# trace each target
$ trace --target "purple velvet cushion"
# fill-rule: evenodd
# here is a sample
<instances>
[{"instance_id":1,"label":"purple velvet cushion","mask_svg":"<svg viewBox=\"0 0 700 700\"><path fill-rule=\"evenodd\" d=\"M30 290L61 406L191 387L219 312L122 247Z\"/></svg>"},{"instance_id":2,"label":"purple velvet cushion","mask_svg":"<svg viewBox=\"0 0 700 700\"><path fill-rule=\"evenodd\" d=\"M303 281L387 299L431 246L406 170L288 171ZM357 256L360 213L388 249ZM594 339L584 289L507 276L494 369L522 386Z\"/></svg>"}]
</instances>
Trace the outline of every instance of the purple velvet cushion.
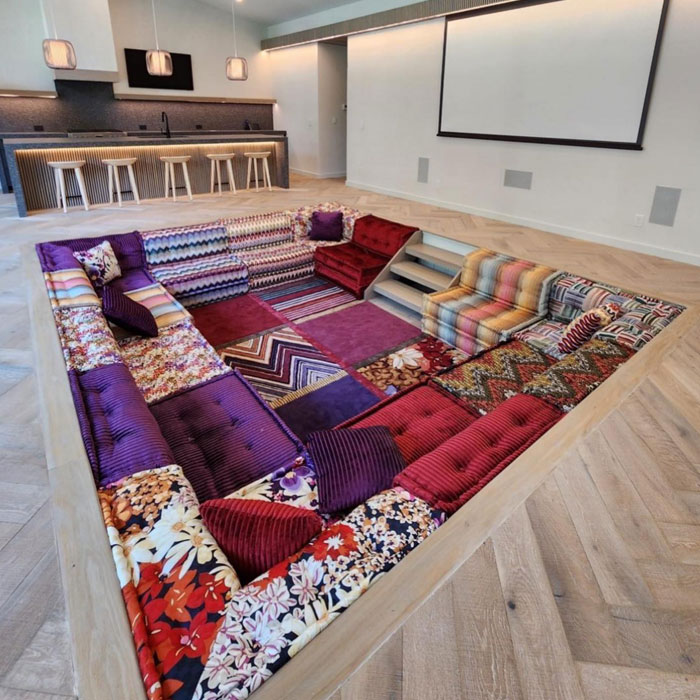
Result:
<instances>
[{"instance_id":1,"label":"purple velvet cushion","mask_svg":"<svg viewBox=\"0 0 700 700\"><path fill-rule=\"evenodd\" d=\"M69 379L82 435L95 479L99 486L104 486L137 472L176 463L173 456L129 370L123 364L112 364L79 374L74 371L69 372Z\"/></svg>"},{"instance_id":2,"label":"purple velvet cushion","mask_svg":"<svg viewBox=\"0 0 700 700\"><path fill-rule=\"evenodd\" d=\"M115 324L127 330L143 336L156 337L158 333L158 328L155 319L149 309L133 300L117 289L108 285L103 289L102 304L104 315Z\"/></svg>"},{"instance_id":3,"label":"purple velvet cushion","mask_svg":"<svg viewBox=\"0 0 700 700\"><path fill-rule=\"evenodd\" d=\"M312 214L309 236L310 240L327 241L340 241L343 236L343 215L341 211L331 212L323 212L317 211Z\"/></svg>"},{"instance_id":4,"label":"purple velvet cushion","mask_svg":"<svg viewBox=\"0 0 700 700\"><path fill-rule=\"evenodd\" d=\"M316 469L319 509L322 513L333 513L355 507L380 491L390 488L394 477L405 468L405 464L387 426L374 426L365 428L341 429L311 433L308 439L308 450Z\"/></svg>"},{"instance_id":5,"label":"purple velvet cushion","mask_svg":"<svg viewBox=\"0 0 700 700\"><path fill-rule=\"evenodd\" d=\"M238 372L235 371L153 404L150 408L175 456L176 462L182 466L200 501L224 497L262 477L293 462L303 451L303 447Z\"/></svg>"},{"instance_id":6,"label":"purple velvet cushion","mask_svg":"<svg viewBox=\"0 0 700 700\"><path fill-rule=\"evenodd\" d=\"M45 259L51 261L47 266L52 271L71 269L82 268L81 263L74 257L73 252L70 247L64 245L49 243L40 244Z\"/></svg>"}]
</instances>

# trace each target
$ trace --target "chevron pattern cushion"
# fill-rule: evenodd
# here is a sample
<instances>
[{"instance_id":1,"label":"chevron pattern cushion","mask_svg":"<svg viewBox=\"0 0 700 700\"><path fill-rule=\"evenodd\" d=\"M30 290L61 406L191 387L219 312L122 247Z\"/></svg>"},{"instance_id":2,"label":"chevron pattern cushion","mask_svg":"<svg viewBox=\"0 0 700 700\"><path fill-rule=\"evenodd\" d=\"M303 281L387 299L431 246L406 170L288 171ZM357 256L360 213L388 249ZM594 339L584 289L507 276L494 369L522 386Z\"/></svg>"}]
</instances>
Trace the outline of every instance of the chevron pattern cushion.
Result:
<instances>
[{"instance_id":1,"label":"chevron pattern cushion","mask_svg":"<svg viewBox=\"0 0 700 700\"><path fill-rule=\"evenodd\" d=\"M521 391L525 394L538 397L566 412L570 411L607 378L634 353L633 349L613 341L598 339L592 339L527 383Z\"/></svg>"},{"instance_id":2,"label":"chevron pattern cushion","mask_svg":"<svg viewBox=\"0 0 700 700\"><path fill-rule=\"evenodd\" d=\"M266 288L274 285L307 277L313 275L314 271L313 250L300 242L295 241L282 243L273 247L240 250L236 256L246 265L250 278L250 288L257 290Z\"/></svg>"},{"instance_id":3,"label":"chevron pattern cushion","mask_svg":"<svg viewBox=\"0 0 700 700\"><path fill-rule=\"evenodd\" d=\"M226 227L216 221L202 224L141 232L148 265L153 266L228 253L228 239Z\"/></svg>"},{"instance_id":4,"label":"chevron pattern cushion","mask_svg":"<svg viewBox=\"0 0 700 700\"><path fill-rule=\"evenodd\" d=\"M477 414L484 415L494 410L504 401L520 392L524 385L549 367L556 360L521 341L512 340L434 378L433 381L466 403L467 407Z\"/></svg>"},{"instance_id":5,"label":"chevron pattern cushion","mask_svg":"<svg viewBox=\"0 0 700 700\"><path fill-rule=\"evenodd\" d=\"M235 218L221 219L219 223L227 228L229 251L235 253L253 248L262 248L290 242L294 239L292 228L292 220L289 212L276 212L266 214Z\"/></svg>"}]
</instances>

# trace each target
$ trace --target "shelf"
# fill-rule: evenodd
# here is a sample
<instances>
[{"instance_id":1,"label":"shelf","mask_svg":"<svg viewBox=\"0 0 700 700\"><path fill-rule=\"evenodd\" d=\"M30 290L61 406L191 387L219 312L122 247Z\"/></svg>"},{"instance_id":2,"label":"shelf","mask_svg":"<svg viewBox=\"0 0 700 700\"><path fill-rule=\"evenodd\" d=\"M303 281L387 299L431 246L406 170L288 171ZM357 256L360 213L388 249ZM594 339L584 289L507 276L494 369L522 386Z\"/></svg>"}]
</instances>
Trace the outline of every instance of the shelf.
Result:
<instances>
[{"instance_id":1,"label":"shelf","mask_svg":"<svg viewBox=\"0 0 700 700\"><path fill-rule=\"evenodd\" d=\"M212 97L202 96L150 94L148 93L118 93L114 92L114 98L118 100L151 101L187 102L202 103L252 104L276 104L277 100L273 98L245 98L223 97Z\"/></svg>"}]
</instances>

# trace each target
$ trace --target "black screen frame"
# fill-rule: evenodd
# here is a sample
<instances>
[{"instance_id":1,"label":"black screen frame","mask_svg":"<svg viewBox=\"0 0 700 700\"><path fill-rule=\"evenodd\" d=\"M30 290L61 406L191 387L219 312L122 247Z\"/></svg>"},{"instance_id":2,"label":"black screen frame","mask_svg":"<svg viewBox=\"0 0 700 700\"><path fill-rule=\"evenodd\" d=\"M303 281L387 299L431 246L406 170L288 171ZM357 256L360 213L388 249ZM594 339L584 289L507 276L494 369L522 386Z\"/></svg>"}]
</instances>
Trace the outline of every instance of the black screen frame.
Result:
<instances>
[{"instance_id":1,"label":"black screen frame","mask_svg":"<svg viewBox=\"0 0 700 700\"><path fill-rule=\"evenodd\" d=\"M190 54L184 54L170 52L173 64L173 74L169 76L153 76L148 73L146 67L146 50L126 48L124 50L128 82L129 87L174 90L185 90L190 91L194 90L192 67L192 58Z\"/></svg>"},{"instance_id":2,"label":"black screen frame","mask_svg":"<svg viewBox=\"0 0 700 700\"><path fill-rule=\"evenodd\" d=\"M444 28L438 130L437 136L441 137L546 144L629 150L643 150L643 142L656 72L670 0L663 0L663 4L650 69L636 142L628 142L544 137L446 131L442 129L444 85L448 29L450 22L478 15L518 9L525 7L552 2L558 2L562 0L519 0L514 2L457 13L446 16Z\"/></svg>"}]
</instances>

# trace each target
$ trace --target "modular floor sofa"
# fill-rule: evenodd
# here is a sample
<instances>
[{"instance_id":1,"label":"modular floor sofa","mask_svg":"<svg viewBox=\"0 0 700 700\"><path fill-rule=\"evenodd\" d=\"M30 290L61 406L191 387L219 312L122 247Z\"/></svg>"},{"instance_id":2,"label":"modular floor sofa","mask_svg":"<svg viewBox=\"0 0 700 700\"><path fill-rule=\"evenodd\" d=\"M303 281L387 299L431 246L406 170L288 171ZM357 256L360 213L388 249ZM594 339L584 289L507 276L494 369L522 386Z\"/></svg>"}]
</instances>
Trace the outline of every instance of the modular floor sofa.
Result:
<instances>
[{"instance_id":1,"label":"modular floor sofa","mask_svg":"<svg viewBox=\"0 0 700 700\"><path fill-rule=\"evenodd\" d=\"M322 465L314 441L301 441L234 366L229 366L198 330L189 309L243 295L254 274L239 254L246 250L269 250L269 267L254 267L267 282L288 280L284 266L275 278L274 265L290 243L311 251L323 248L303 239L310 208L301 211L151 232L47 243L37 246L86 453L90 463L129 619L146 694L152 698L243 698L249 695L490 481L681 313L682 307L480 249L464 258L463 284L448 297L458 301L438 320L462 354L455 363L419 374L412 385L383 399L333 429L339 436L363 429L388 433L398 455L392 462L364 463L360 476L342 469L357 458L349 449L341 451L335 472ZM107 322L101 294L73 255L107 239L118 258L121 275L109 283L150 312L156 325L156 335L134 334ZM426 300L424 323L429 334L446 298L440 293ZM615 305L615 316L591 329L586 323L604 305ZM482 310L495 307L498 319L513 311L523 322L500 324ZM228 500L238 503L237 520L221 520ZM325 511L327 492L335 489L343 505ZM343 208L347 234L352 238L356 214ZM483 312L478 324L459 322L476 308ZM189 275L196 261L204 261L198 281ZM277 561L273 555L293 543L295 548ZM562 350L573 332L576 348ZM301 277L310 268L290 263ZM386 348L386 358L401 354L401 349Z\"/></svg>"}]
</instances>

